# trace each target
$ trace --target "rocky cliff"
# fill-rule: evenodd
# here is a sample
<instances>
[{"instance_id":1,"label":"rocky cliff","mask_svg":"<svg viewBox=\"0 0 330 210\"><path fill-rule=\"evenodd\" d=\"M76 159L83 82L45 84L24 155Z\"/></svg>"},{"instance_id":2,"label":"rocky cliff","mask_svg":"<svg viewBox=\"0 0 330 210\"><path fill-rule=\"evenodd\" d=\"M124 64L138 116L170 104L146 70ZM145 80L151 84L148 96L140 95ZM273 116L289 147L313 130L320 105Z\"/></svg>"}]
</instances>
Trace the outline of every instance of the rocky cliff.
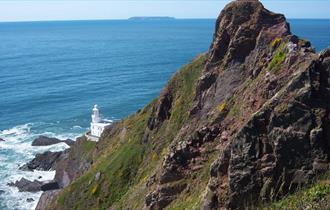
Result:
<instances>
[{"instance_id":1,"label":"rocky cliff","mask_svg":"<svg viewBox=\"0 0 330 210\"><path fill-rule=\"evenodd\" d=\"M289 25L283 15L270 12L257 0L236 0L227 5L217 19L213 41L208 52L197 57L173 76L161 93L159 97L133 115L116 123L105 132L97 144L90 146L83 138L78 146L74 145L64 159L63 164L67 170L59 169L56 175L58 182L65 188L59 191L44 194L37 208L42 209L233 209L255 208L279 199L310 183L321 174L329 170L330 144L330 91L329 87L330 61L330 49L317 55L309 42L291 34Z\"/></svg>"}]
</instances>

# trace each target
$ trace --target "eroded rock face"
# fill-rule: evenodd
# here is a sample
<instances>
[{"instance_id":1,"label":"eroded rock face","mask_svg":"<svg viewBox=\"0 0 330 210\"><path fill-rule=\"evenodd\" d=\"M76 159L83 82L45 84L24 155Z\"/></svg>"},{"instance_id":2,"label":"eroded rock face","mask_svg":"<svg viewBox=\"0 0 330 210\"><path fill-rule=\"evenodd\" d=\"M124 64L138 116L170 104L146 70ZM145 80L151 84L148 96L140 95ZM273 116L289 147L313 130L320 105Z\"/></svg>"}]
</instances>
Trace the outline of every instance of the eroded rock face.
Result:
<instances>
[{"instance_id":1,"label":"eroded rock face","mask_svg":"<svg viewBox=\"0 0 330 210\"><path fill-rule=\"evenodd\" d=\"M166 87L161 93L161 95L158 101L158 104L153 111L154 113L154 117L150 118L148 122L148 128L151 130L160 125L164 120L169 119L171 113L170 113L172 105L172 98L173 100L172 92L170 87Z\"/></svg>"},{"instance_id":2,"label":"eroded rock face","mask_svg":"<svg viewBox=\"0 0 330 210\"><path fill-rule=\"evenodd\" d=\"M206 200L205 207L214 205L222 197L226 196L226 201L223 205L231 209L240 209L261 201L268 201L280 198L308 183L317 175L328 170L329 164L330 138L329 134L330 86L328 80L330 73L329 58L324 58L320 55L320 59L313 62L309 68L291 81L283 93L273 98L270 103L255 114L233 139L226 153L228 158L219 158L211 169L211 179L209 183L209 191L215 195L214 201ZM226 194L220 192L219 185L223 185L223 176L228 177Z\"/></svg>"},{"instance_id":3,"label":"eroded rock face","mask_svg":"<svg viewBox=\"0 0 330 210\"><path fill-rule=\"evenodd\" d=\"M271 32L270 36L281 36L289 33L289 28L284 16L280 14L273 13L265 9L259 1L255 0L243 0L239 1L234 1L225 7L218 18L216 24L216 28L213 42L210 49L209 61L208 65L213 66L224 61L226 65L232 62L244 62L246 57L257 47L260 47L261 42L267 42L266 37L262 37L264 32ZM275 29L276 26L276 33Z\"/></svg>"},{"instance_id":4,"label":"eroded rock face","mask_svg":"<svg viewBox=\"0 0 330 210\"><path fill-rule=\"evenodd\" d=\"M323 51L320 55L315 54L309 42L304 41L291 34L288 23L283 15L273 13L265 9L259 1L249 0L240 0L228 4L218 18L213 42L208 53L208 60L201 77L198 82L193 108L190 112L189 122L180 131L170 146L170 151L164 159L161 170L153 181L155 186L146 197L146 209L163 209L179 196L182 191L166 195L161 192L162 188L188 178L207 162L208 153L216 152L220 154L211 166L210 177L202 205L203 209L216 209L220 208L241 209L262 201L268 201L280 198L312 180L317 174L326 171L329 161L329 144L328 130L330 98L328 81L330 69L328 50Z\"/></svg>"},{"instance_id":5,"label":"eroded rock face","mask_svg":"<svg viewBox=\"0 0 330 210\"><path fill-rule=\"evenodd\" d=\"M63 153L57 161L55 169L56 169L55 179L58 183L61 188L68 186L74 179L78 177L82 174L87 170L89 169L92 163L92 160L86 159L82 146L85 140L86 142L87 140L83 138L77 138L77 139L74 145L68 150Z\"/></svg>"},{"instance_id":6,"label":"eroded rock face","mask_svg":"<svg viewBox=\"0 0 330 210\"><path fill-rule=\"evenodd\" d=\"M60 192L60 190L51 190L49 191L43 192L43 193L40 198L38 202L38 204L36 208L36 210L42 210L47 209L47 206L57 198L57 196Z\"/></svg>"}]
</instances>

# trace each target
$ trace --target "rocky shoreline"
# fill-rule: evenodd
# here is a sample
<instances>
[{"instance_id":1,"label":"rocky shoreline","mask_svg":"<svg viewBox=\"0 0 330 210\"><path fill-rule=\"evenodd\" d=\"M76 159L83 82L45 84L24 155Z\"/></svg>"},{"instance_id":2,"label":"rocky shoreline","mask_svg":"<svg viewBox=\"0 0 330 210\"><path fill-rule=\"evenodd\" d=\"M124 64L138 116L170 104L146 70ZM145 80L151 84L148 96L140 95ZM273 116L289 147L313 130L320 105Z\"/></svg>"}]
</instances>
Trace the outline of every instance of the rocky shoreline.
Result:
<instances>
[{"instance_id":1,"label":"rocky shoreline","mask_svg":"<svg viewBox=\"0 0 330 210\"><path fill-rule=\"evenodd\" d=\"M95 147L95 142L88 141L85 136L81 136L76 139L69 149L63 150L60 154L48 152L47 154L42 154L37 157L28 163L27 162L27 166L32 165L33 167L38 166L47 166L47 168L51 168L56 171L54 179L49 182L54 185L50 185L49 189L47 184L43 189L48 189L46 190L42 190L43 192L38 202L36 209L39 210L45 209L47 205L57 198L58 193L60 192L62 188L67 187L70 183L89 169L93 162L91 157L93 154L93 152L87 152ZM46 161L40 162L36 159L41 159ZM52 161L52 164L47 164ZM35 162L41 164L34 164Z\"/></svg>"},{"instance_id":2,"label":"rocky shoreline","mask_svg":"<svg viewBox=\"0 0 330 210\"><path fill-rule=\"evenodd\" d=\"M47 151L43 153L36 154L34 158L25 164L21 166L19 166L19 170L25 171L29 171L33 172L34 170L43 171L52 171L56 170L57 166L66 156L70 149L64 149L66 150L55 152ZM19 192L33 192L31 193L43 191L44 192L48 191L52 191L60 189L60 186L57 179L42 181L36 179L32 181L24 177L19 180L12 182L7 183L8 186L18 188ZM37 147L47 146L61 143L65 143L71 147L75 144L75 141L70 139L62 140L41 135L32 141L32 146ZM33 202L34 200L33 198L29 198L25 201L29 202ZM6 191L0 191L0 193L4 193ZM0 141L5 141L4 139L0 139ZM38 179L42 179L41 175ZM57 167L60 168L61 166Z\"/></svg>"}]
</instances>

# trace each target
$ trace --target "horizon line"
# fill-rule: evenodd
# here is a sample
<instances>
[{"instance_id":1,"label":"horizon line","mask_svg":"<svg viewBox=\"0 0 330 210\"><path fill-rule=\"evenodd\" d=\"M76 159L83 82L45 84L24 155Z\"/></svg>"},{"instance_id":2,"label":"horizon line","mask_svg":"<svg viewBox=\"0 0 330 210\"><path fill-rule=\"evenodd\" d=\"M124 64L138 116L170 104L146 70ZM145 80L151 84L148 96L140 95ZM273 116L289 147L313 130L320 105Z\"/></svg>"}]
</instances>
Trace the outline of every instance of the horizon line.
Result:
<instances>
[{"instance_id":1,"label":"horizon line","mask_svg":"<svg viewBox=\"0 0 330 210\"><path fill-rule=\"evenodd\" d=\"M160 19L158 20L157 19L151 20L130 20L130 18L135 17L144 17L151 18L155 17L159 18L160 17L172 18L174 19L166 19L170 21L171 20L173 21L178 20L215 20L218 18L209 18L207 17L203 18L199 17L193 18L188 17L186 18L180 18L169 16L131 16L133 17L124 18L120 18L100 19L52 19L46 20L48 19L42 20L9 20L1 21L0 19L0 23L19 23L38 22L70 22L89 21L112 21L112 20L116 21L120 21L129 20L133 22L134 21L138 22L139 21L151 21L149 22L155 21L164 21ZM330 18L285 18L288 20L330 20Z\"/></svg>"}]
</instances>

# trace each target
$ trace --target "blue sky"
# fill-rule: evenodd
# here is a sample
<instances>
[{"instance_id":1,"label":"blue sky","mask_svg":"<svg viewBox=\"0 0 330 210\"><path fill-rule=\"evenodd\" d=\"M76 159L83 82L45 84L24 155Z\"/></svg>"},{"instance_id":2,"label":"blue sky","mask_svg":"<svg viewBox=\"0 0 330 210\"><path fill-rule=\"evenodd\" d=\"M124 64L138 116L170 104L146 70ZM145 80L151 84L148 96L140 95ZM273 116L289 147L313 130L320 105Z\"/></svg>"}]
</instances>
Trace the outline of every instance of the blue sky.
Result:
<instances>
[{"instance_id":1,"label":"blue sky","mask_svg":"<svg viewBox=\"0 0 330 210\"><path fill-rule=\"evenodd\" d=\"M216 18L220 11L230 0L119 0L39 0L0 0L0 21L27 21L50 20L75 20L98 19L125 19L132 16L173 16L179 18ZM285 14L289 18L330 18L330 0L261 0L268 9Z\"/></svg>"}]
</instances>

